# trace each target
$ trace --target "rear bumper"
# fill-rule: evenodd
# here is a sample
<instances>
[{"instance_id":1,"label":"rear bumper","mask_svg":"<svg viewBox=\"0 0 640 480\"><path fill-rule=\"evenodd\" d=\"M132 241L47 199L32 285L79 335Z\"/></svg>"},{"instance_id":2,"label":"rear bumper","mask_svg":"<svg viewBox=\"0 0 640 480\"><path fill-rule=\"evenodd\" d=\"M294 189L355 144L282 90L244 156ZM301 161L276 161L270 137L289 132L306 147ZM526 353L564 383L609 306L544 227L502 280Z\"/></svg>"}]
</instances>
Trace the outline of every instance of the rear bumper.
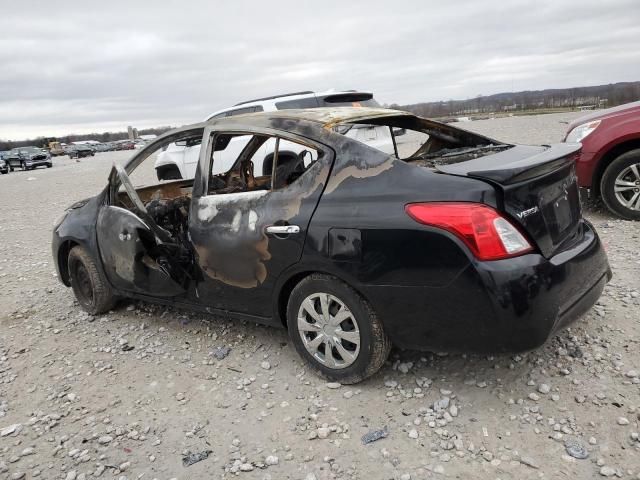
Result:
<instances>
[{"instance_id":1,"label":"rear bumper","mask_svg":"<svg viewBox=\"0 0 640 480\"><path fill-rule=\"evenodd\" d=\"M446 287L424 287L362 286L361 290L369 300L385 325L385 329L395 344L404 348L444 351L475 351L479 352L524 351L539 347L554 333L572 323L592 307L599 297L611 274L607 258L596 232L588 223L584 221L582 239L572 247L548 259L538 254L531 254L507 260L473 263Z\"/></svg>"}]
</instances>

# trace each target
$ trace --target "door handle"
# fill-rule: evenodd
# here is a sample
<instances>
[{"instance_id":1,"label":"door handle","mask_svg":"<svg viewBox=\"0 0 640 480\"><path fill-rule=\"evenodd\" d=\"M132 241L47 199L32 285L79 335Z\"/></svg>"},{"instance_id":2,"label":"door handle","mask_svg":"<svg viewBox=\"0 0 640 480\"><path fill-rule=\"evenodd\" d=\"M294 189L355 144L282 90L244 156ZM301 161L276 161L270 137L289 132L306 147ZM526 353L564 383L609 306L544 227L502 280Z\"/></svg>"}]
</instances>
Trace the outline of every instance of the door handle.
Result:
<instances>
[{"instance_id":1,"label":"door handle","mask_svg":"<svg viewBox=\"0 0 640 480\"><path fill-rule=\"evenodd\" d=\"M300 227L296 225L272 225L265 228L266 233L280 235L296 234L300 232Z\"/></svg>"}]
</instances>

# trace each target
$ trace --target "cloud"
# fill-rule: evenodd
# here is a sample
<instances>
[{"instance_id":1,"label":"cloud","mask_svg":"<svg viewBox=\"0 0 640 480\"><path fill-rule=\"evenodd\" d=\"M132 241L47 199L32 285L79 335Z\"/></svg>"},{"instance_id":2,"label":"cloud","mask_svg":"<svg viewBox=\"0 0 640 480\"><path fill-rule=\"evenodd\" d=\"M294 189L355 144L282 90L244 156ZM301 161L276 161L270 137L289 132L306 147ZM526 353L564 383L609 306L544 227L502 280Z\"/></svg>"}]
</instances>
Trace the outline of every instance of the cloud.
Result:
<instances>
[{"instance_id":1,"label":"cloud","mask_svg":"<svg viewBox=\"0 0 640 480\"><path fill-rule=\"evenodd\" d=\"M636 0L509 1L499 0L442 2L413 0L354 2L328 0L319 4L289 1L256 2L245 0L230 2L192 1L144 2L91 2L71 0L58 1L53 12L49 2L26 0L4 4L0 24L0 138L16 138L125 128L131 124L139 127L196 122L216 110L247 99L290 91L354 88L373 91L380 102L401 103L471 97L503 91L575 86L635 80L640 76L640 25L630 12L637 11Z\"/></svg>"}]
</instances>

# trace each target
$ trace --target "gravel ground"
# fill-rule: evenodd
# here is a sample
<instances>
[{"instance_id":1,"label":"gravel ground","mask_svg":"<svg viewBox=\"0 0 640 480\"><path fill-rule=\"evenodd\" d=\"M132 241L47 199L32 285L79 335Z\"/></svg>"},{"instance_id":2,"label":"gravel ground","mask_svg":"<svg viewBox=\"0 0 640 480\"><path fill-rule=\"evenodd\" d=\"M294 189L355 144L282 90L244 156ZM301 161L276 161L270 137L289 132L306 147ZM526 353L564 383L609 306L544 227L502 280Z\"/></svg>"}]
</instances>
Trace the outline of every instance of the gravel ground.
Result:
<instances>
[{"instance_id":1,"label":"gravel ground","mask_svg":"<svg viewBox=\"0 0 640 480\"><path fill-rule=\"evenodd\" d=\"M393 350L389 361L378 375L358 386L331 385L307 371L287 339L286 331L140 303L123 303L104 316L88 317L55 277L50 250L50 226L68 204L96 193L104 184L112 161L125 161L131 152L114 152L79 161L54 158L54 168L0 176L0 246L0 478L91 479L189 479L212 478L281 479L566 478L640 478L640 377L639 320L640 316L640 224L614 219L596 205L586 208L586 216L596 225L606 246L615 276L598 303L585 317L535 352L513 356L450 355ZM559 141L572 114L477 121L460 125L500 139L530 143ZM383 428L385 437L364 446L361 439L365 433Z\"/></svg>"}]
</instances>

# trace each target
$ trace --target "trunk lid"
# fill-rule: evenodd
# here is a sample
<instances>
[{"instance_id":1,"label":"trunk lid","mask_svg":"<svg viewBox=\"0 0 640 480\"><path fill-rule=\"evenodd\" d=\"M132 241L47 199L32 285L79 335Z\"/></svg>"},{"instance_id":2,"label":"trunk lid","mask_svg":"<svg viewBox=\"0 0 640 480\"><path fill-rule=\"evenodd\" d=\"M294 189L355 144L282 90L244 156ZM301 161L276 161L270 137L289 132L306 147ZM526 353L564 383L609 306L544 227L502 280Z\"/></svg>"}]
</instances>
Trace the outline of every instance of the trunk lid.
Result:
<instances>
[{"instance_id":1,"label":"trunk lid","mask_svg":"<svg viewBox=\"0 0 640 480\"><path fill-rule=\"evenodd\" d=\"M502 203L501 207L511 218L536 244L543 255L548 258L565 246L573 243L580 235L581 206L574 162L575 154L582 148L577 144L558 144L539 146L517 145L497 153L458 163L436 165L437 170L444 173L475 178L491 183L497 190Z\"/></svg>"}]
</instances>

